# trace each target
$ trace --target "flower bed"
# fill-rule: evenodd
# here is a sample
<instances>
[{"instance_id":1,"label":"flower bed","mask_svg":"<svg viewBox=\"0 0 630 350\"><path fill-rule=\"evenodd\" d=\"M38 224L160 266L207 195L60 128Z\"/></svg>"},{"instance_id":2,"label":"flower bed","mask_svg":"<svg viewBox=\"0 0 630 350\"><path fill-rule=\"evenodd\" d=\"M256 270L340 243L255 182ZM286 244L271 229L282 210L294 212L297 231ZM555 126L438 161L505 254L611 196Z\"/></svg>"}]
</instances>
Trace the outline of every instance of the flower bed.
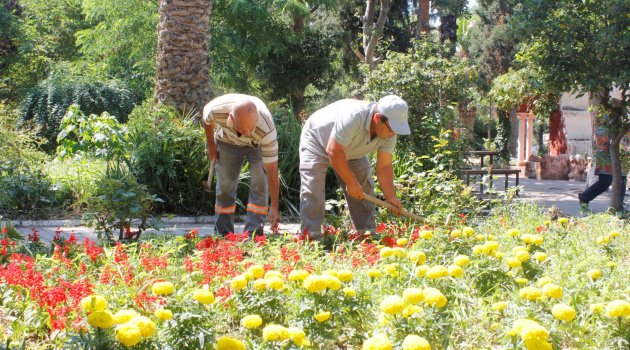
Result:
<instances>
[{"instance_id":1,"label":"flower bed","mask_svg":"<svg viewBox=\"0 0 630 350\"><path fill-rule=\"evenodd\" d=\"M254 237L230 234L223 239L198 237L195 230L183 237L149 237L144 242L101 247L87 240L80 242L71 234L60 232L48 254L42 242L17 243L6 237L1 242L0 292L3 296L0 326L5 344L62 348L201 349L289 349L293 348L436 349L512 348L516 349L593 348L627 349L630 341L630 240L626 225L613 216L599 215L579 220L560 219L551 221L533 206L518 206L462 227L409 227L392 223L379 226L380 242L374 243L340 240L329 250L288 236ZM26 250L44 252L33 257Z\"/></svg>"}]
</instances>

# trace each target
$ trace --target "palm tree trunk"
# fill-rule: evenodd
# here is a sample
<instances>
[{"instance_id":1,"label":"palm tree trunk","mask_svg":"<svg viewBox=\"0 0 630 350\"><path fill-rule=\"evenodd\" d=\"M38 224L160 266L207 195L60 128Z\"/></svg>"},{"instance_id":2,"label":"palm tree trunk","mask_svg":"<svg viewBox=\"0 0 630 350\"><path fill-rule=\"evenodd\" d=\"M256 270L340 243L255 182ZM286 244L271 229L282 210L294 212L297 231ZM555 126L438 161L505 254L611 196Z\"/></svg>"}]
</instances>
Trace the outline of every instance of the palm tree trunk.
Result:
<instances>
[{"instance_id":1,"label":"palm tree trunk","mask_svg":"<svg viewBox=\"0 0 630 350\"><path fill-rule=\"evenodd\" d=\"M211 94L210 79L210 60L209 56L210 36L210 24L212 5L212 0L159 0L159 9L160 17L158 27L157 64L155 96L156 101L172 106L185 113L192 111L198 116L203 107L210 99Z\"/></svg>"},{"instance_id":2,"label":"palm tree trunk","mask_svg":"<svg viewBox=\"0 0 630 350\"><path fill-rule=\"evenodd\" d=\"M430 31L429 18L429 8L430 0L418 0L417 14L416 33L416 39L419 39L421 33L427 33Z\"/></svg>"}]
</instances>

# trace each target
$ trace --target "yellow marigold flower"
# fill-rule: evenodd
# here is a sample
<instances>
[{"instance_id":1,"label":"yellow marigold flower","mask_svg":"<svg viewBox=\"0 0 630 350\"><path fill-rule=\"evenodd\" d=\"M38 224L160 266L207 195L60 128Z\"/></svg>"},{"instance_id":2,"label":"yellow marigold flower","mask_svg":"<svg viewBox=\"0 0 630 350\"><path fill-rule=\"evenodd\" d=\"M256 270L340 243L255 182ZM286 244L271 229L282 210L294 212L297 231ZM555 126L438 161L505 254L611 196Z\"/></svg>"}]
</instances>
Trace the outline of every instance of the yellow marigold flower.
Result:
<instances>
[{"instance_id":1,"label":"yellow marigold flower","mask_svg":"<svg viewBox=\"0 0 630 350\"><path fill-rule=\"evenodd\" d=\"M415 272L417 277L426 277L427 271L431 268L427 265L421 265L417 267Z\"/></svg>"},{"instance_id":2,"label":"yellow marigold flower","mask_svg":"<svg viewBox=\"0 0 630 350\"><path fill-rule=\"evenodd\" d=\"M445 266L441 265L437 265L429 268L426 273L426 277L434 279L448 276L449 274L448 270Z\"/></svg>"},{"instance_id":3,"label":"yellow marigold flower","mask_svg":"<svg viewBox=\"0 0 630 350\"><path fill-rule=\"evenodd\" d=\"M500 260L503 259L504 255L504 253L500 252L495 252L495 253L494 257Z\"/></svg>"},{"instance_id":4,"label":"yellow marigold flower","mask_svg":"<svg viewBox=\"0 0 630 350\"><path fill-rule=\"evenodd\" d=\"M322 323L328 320L331 316L331 312L327 311L325 312L321 312L315 315L314 317L318 322Z\"/></svg>"},{"instance_id":5,"label":"yellow marigold flower","mask_svg":"<svg viewBox=\"0 0 630 350\"><path fill-rule=\"evenodd\" d=\"M159 320L166 321L172 319L173 315L172 311L167 309L161 308L159 308L155 310L154 314Z\"/></svg>"},{"instance_id":6,"label":"yellow marigold flower","mask_svg":"<svg viewBox=\"0 0 630 350\"><path fill-rule=\"evenodd\" d=\"M612 269L617 267L619 265L615 262L607 262L607 264L606 265Z\"/></svg>"},{"instance_id":7,"label":"yellow marigold flower","mask_svg":"<svg viewBox=\"0 0 630 350\"><path fill-rule=\"evenodd\" d=\"M575 318L576 314L576 312L574 308L568 305L564 304L557 304L553 306L551 311L553 315L556 319L561 320L567 322L571 321Z\"/></svg>"},{"instance_id":8,"label":"yellow marigold flower","mask_svg":"<svg viewBox=\"0 0 630 350\"><path fill-rule=\"evenodd\" d=\"M259 265L252 265L246 270L251 273L255 279L261 278L264 276L265 272L263 266Z\"/></svg>"},{"instance_id":9,"label":"yellow marigold flower","mask_svg":"<svg viewBox=\"0 0 630 350\"><path fill-rule=\"evenodd\" d=\"M541 245L544 243L544 236L537 234L538 235L533 235L532 240L532 244L540 246Z\"/></svg>"},{"instance_id":10,"label":"yellow marigold flower","mask_svg":"<svg viewBox=\"0 0 630 350\"><path fill-rule=\"evenodd\" d=\"M125 323L120 325L116 327L116 339L122 344L127 347L131 347L139 343L142 339L142 334L139 328L134 324L129 323Z\"/></svg>"},{"instance_id":11,"label":"yellow marigold flower","mask_svg":"<svg viewBox=\"0 0 630 350\"><path fill-rule=\"evenodd\" d=\"M453 238L460 238L462 235L462 231L457 229L450 231L450 236Z\"/></svg>"},{"instance_id":12,"label":"yellow marigold flower","mask_svg":"<svg viewBox=\"0 0 630 350\"><path fill-rule=\"evenodd\" d=\"M543 286L542 287L542 293L545 297L558 299L562 297L563 293L563 288L553 283L548 283Z\"/></svg>"},{"instance_id":13,"label":"yellow marigold flower","mask_svg":"<svg viewBox=\"0 0 630 350\"><path fill-rule=\"evenodd\" d=\"M107 307L107 302L102 296L98 295L91 295L81 299L80 303L81 307L85 312L96 311L104 311Z\"/></svg>"},{"instance_id":14,"label":"yellow marigold flower","mask_svg":"<svg viewBox=\"0 0 630 350\"><path fill-rule=\"evenodd\" d=\"M419 237L423 239L428 240L432 239L433 235L433 232L429 230L423 230L419 232Z\"/></svg>"},{"instance_id":15,"label":"yellow marigold flower","mask_svg":"<svg viewBox=\"0 0 630 350\"><path fill-rule=\"evenodd\" d=\"M394 264L396 263L392 264L388 264L383 266L383 270L386 274L387 275L393 277L398 277L400 273L399 274L398 268L398 264Z\"/></svg>"},{"instance_id":16,"label":"yellow marigold flower","mask_svg":"<svg viewBox=\"0 0 630 350\"><path fill-rule=\"evenodd\" d=\"M120 310L114 314L114 323L117 324L121 324L125 323L129 321L138 315L134 310L126 309L122 310Z\"/></svg>"},{"instance_id":17,"label":"yellow marigold flower","mask_svg":"<svg viewBox=\"0 0 630 350\"><path fill-rule=\"evenodd\" d=\"M310 275L308 271L302 270L295 270L291 271L288 277L289 280L294 281L302 281L308 277Z\"/></svg>"},{"instance_id":18,"label":"yellow marigold flower","mask_svg":"<svg viewBox=\"0 0 630 350\"><path fill-rule=\"evenodd\" d=\"M447 298L438 290L434 288L425 288L424 290L425 302L430 306L436 307L434 306L440 307L440 308L445 306L447 302Z\"/></svg>"},{"instance_id":19,"label":"yellow marigold flower","mask_svg":"<svg viewBox=\"0 0 630 350\"><path fill-rule=\"evenodd\" d=\"M262 325L263 321L261 317L258 315L248 315L244 317L243 317L240 322L241 326L246 327L244 328L251 329L256 328Z\"/></svg>"},{"instance_id":20,"label":"yellow marigold flower","mask_svg":"<svg viewBox=\"0 0 630 350\"><path fill-rule=\"evenodd\" d=\"M527 350L552 350L552 344L546 341L535 340L537 339L533 339L531 340L526 340L525 342L525 346Z\"/></svg>"},{"instance_id":21,"label":"yellow marigold flower","mask_svg":"<svg viewBox=\"0 0 630 350\"><path fill-rule=\"evenodd\" d=\"M259 292L262 292L266 290L268 286L268 281L262 278L258 278L253 282L252 287L255 290Z\"/></svg>"},{"instance_id":22,"label":"yellow marigold flower","mask_svg":"<svg viewBox=\"0 0 630 350\"><path fill-rule=\"evenodd\" d=\"M481 234L478 234L475 236L476 240L480 241L484 241L485 240L485 236Z\"/></svg>"},{"instance_id":23,"label":"yellow marigold flower","mask_svg":"<svg viewBox=\"0 0 630 350\"><path fill-rule=\"evenodd\" d=\"M298 346L308 346L311 344L310 343L306 337L306 336L305 332L301 329L297 327L288 327L289 334L292 341Z\"/></svg>"},{"instance_id":24,"label":"yellow marigold flower","mask_svg":"<svg viewBox=\"0 0 630 350\"><path fill-rule=\"evenodd\" d=\"M530 258L530 254L526 251L518 251L515 253L515 257L521 262L525 262L529 260Z\"/></svg>"},{"instance_id":25,"label":"yellow marigold flower","mask_svg":"<svg viewBox=\"0 0 630 350\"><path fill-rule=\"evenodd\" d=\"M530 234L523 234L520 238L522 242L526 243L527 244L532 244L533 236Z\"/></svg>"},{"instance_id":26,"label":"yellow marigold flower","mask_svg":"<svg viewBox=\"0 0 630 350\"><path fill-rule=\"evenodd\" d=\"M272 270L268 270L264 275L264 279L268 280L269 279L272 277L280 278L280 279L284 280L284 276L278 271Z\"/></svg>"},{"instance_id":27,"label":"yellow marigold flower","mask_svg":"<svg viewBox=\"0 0 630 350\"><path fill-rule=\"evenodd\" d=\"M474 245L472 249L474 255L478 255L485 254L485 246L481 245Z\"/></svg>"},{"instance_id":28,"label":"yellow marigold flower","mask_svg":"<svg viewBox=\"0 0 630 350\"><path fill-rule=\"evenodd\" d=\"M339 270L338 273L338 279L342 282L349 282L353 280L354 278L353 272L350 270L345 269L343 270Z\"/></svg>"},{"instance_id":29,"label":"yellow marigold flower","mask_svg":"<svg viewBox=\"0 0 630 350\"><path fill-rule=\"evenodd\" d=\"M422 251L412 251L408 253L408 256L410 260L418 265L423 265L426 261L426 254Z\"/></svg>"},{"instance_id":30,"label":"yellow marigold flower","mask_svg":"<svg viewBox=\"0 0 630 350\"><path fill-rule=\"evenodd\" d=\"M537 261L541 262L545 262L543 261L547 260L547 254L546 254L543 252L536 252L535 254L534 252L534 257Z\"/></svg>"},{"instance_id":31,"label":"yellow marigold flower","mask_svg":"<svg viewBox=\"0 0 630 350\"><path fill-rule=\"evenodd\" d=\"M502 311L507 307L507 303L505 302L496 302L491 305L491 309L495 311Z\"/></svg>"},{"instance_id":32,"label":"yellow marigold flower","mask_svg":"<svg viewBox=\"0 0 630 350\"><path fill-rule=\"evenodd\" d=\"M411 304L412 305L408 305L403 309L402 313L403 317L408 318L415 314L420 312L422 311L421 307L417 305Z\"/></svg>"},{"instance_id":33,"label":"yellow marigold flower","mask_svg":"<svg viewBox=\"0 0 630 350\"><path fill-rule=\"evenodd\" d=\"M371 277L372 278L378 278L382 277L382 274L380 270L376 269L368 269L366 272L367 276Z\"/></svg>"},{"instance_id":34,"label":"yellow marigold flower","mask_svg":"<svg viewBox=\"0 0 630 350\"><path fill-rule=\"evenodd\" d=\"M596 240L597 243L602 245L606 245L610 243L611 241L611 237L607 235L601 235L603 236L598 236Z\"/></svg>"},{"instance_id":35,"label":"yellow marigold flower","mask_svg":"<svg viewBox=\"0 0 630 350\"><path fill-rule=\"evenodd\" d=\"M528 283L530 281L526 278L522 278L522 277L520 278L516 278L515 281L520 285L524 285Z\"/></svg>"},{"instance_id":36,"label":"yellow marigold flower","mask_svg":"<svg viewBox=\"0 0 630 350\"><path fill-rule=\"evenodd\" d=\"M363 344L362 350L392 350L392 344L387 335L379 333L367 339Z\"/></svg>"},{"instance_id":37,"label":"yellow marigold flower","mask_svg":"<svg viewBox=\"0 0 630 350\"><path fill-rule=\"evenodd\" d=\"M242 275L249 281L253 280L255 279L251 271L245 271Z\"/></svg>"},{"instance_id":38,"label":"yellow marigold flower","mask_svg":"<svg viewBox=\"0 0 630 350\"><path fill-rule=\"evenodd\" d=\"M143 337L151 337L155 332L156 328L155 324L152 320L145 316L137 316L128 322L137 326L141 333Z\"/></svg>"},{"instance_id":39,"label":"yellow marigold flower","mask_svg":"<svg viewBox=\"0 0 630 350\"><path fill-rule=\"evenodd\" d=\"M454 259L454 264L461 267L466 267L470 262L470 258L466 255L457 255Z\"/></svg>"},{"instance_id":40,"label":"yellow marigold flower","mask_svg":"<svg viewBox=\"0 0 630 350\"><path fill-rule=\"evenodd\" d=\"M322 273L323 276L331 276L338 277L338 272L337 270L327 269L329 270L324 270Z\"/></svg>"},{"instance_id":41,"label":"yellow marigold flower","mask_svg":"<svg viewBox=\"0 0 630 350\"><path fill-rule=\"evenodd\" d=\"M174 291L174 285L170 282L164 281L160 281L162 282L157 282L153 284L152 288L152 292L157 295L165 295L172 294Z\"/></svg>"},{"instance_id":42,"label":"yellow marigold flower","mask_svg":"<svg viewBox=\"0 0 630 350\"><path fill-rule=\"evenodd\" d=\"M540 299L542 295L542 291L538 288L529 286L521 289L520 288L519 295L520 297L527 300L534 301Z\"/></svg>"},{"instance_id":43,"label":"yellow marigold flower","mask_svg":"<svg viewBox=\"0 0 630 350\"><path fill-rule=\"evenodd\" d=\"M424 338L417 335L407 335L403 341L402 345L402 349L405 350L431 350L431 347L428 341Z\"/></svg>"},{"instance_id":44,"label":"yellow marigold flower","mask_svg":"<svg viewBox=\"0 0 630 350\"><path fill-rule=\"evenodd\" d=\"M450 276L455 278L462 277L464 273L464 271L462 268L462 267L455 265L450 265L448 268L448 273Z\"/></svg>"},{"instance_id":45,"label":"yellow marigold flower","mask_svg":"<svg viewBox=\"0 0 630 350\"><path fill-rule=\"evenodd\" d=\"M489 255L489 253L497 250L500 246L499 242L495 241L486 241L488 242L484 243L484 249Z\"/></svg>"},{"instance_id":46,"label":"yellow marigold flower","mask_svg":"<svg viewBox=\"0 0 630 350\"><path fill-rule=\"evenodd\" d=\"M90 326L97 328L102 328L104 329L112 327L114 324L114 320L112 315L110 311L105 310L103 311L95 311L88 315L87 321Z\"/></svg>"},{"instance_id":47,"label":"yellow marigold flower","mask_svg":"<svg viewBox=\"0 0 630 350\"><path fill-rule=\"evenodd\" d=\"M386 258L390 257L394 255L394 251L392 248L388 247L384 247L380 250L380 254L381 258Z\"/></svg>"},{"instance_id":48,"label":"yellow marigold flower","mask_svg":"<svg viewBox=\"0 0 630 350\"><path fill-rule=\"evenodd\" d=\"M519 236L520 233L518 229L510 229L506 231L506 233L508 236L515 237Z\"/></svg>"},{"instance_id":49,"label":"yellow marigold flower","mask_svg":"<svg viewBox=\"0 0 630 350\"><path fill-rule=\"evenodd\" d=\"M563 218L558 218L558 223L563 226L568 224L569 223L569 219L565 217L561 217Z\"/></svg>"},{"instance_id":50,"label":"yellow marigold flower","mask_svg":"<svg viewBox=\"0 0 630 350\"><path fill-rule=\"evenodd\" d=\"M271 324L263 328L262 336L265 341L276 341L280 340L280 341L289 339L290 335L289 330L285 327L279 325Z\"/></svg>"},{"instance_id":51,"label":"yellow marigold flower","mask_svg":"<svg viewBox=\"0 0 630 350\"><path fill-rule=\"evenodd\" d=\"M323 276L319 275L310 275L304 280L303 284L305 289L312 293L316 293L322 291L324 291L327 287L327 283L328 283L327 279Z\"/></svg>"},{"instance_id":52,"label":"yellow marigold flower","mask_svg":"<svg viewBox=\"0 0 630 350\"><path fill-rule=\"evenodd\" d=\"M282 290L284 288L285 284L283 279L277 277L277 276L273 276L267 279L266 278L267 284L267 286L271 289L278 291Z\"/></svg>"},{"instance_id":53,"label":"yellow marigold flower","mask_svg":"<svg viewBox=\"0 0 630 350\"><path fill-rule=\"evenodd\" d=\"M340 289L342 285L342 283L337 277L329 275L324 275L326 276L323 276L325 280L326 286L328 289L336 291Z\"/></svg>"},{"instance_id":54,"label":"yellow marigold flower","mask_svg":"<svg viewBox=\"0 0 630 350\"><path fill-rule=\"evenodd\" d=\"M248 282L247 278L243 275L239 275L239 276L234 277L231 282L231 288L237 291L243 289L247 286Z\"/></svg>"},{"instance_id":55,"label":"yellow marigold flower","mask_svg":"<svg viewBox=\"0 0 630 350\"><path fill-rule=\"evenodd\" d=\"M606 304L604 303L595 303L590 305L590 310L594 313L598 314L598 315L602 313L602 312L606 306Z\"/></svg>"},{"instance_id":56,"label":"yellow marigold flower","mask_svg":"<svg viewBox=\"0 0 630 350\"><path fill-rule=\"evenodd\" d=\"M514 324L512 328L507 334L512 336L519 335L523 341L528 341L547 341L549 336L548 331L542 326L535 321L527 319L518 319Z\"/></svg>"},{"instance_id":57,"label":"yellow marigold flower","mask_svg":"<svg viewBox=\"0 0 630 350\"><path fill-rule=\"evenodd\" d=\"M462 233L467 236L472 236L474 233L474 229L471 227L465 227L462 229Z\"/></svg>"},{"instance_id":58,"label":"yellow marigold flower","mask_svg":"<svg viewBox=\"0 0 630 350\"><path fill-rule=\"evenodd\" d=\"M487 234L486 237L488 240L493 240L497 237L495 235L491 234Z\"/></svg>"},{"instance_id":59,"label":"yellow marigold flower","mask_svg":"<svg viewBox=\"0 0 630 350\"><path fill-rule=\"evenodd\" d=\"M401 297L394 295L386 297L381 303L380 306L381 311L387 314L392 315L396 314L401 313L405 305L404 301Z\"/></svg>"},{"instance_id":60,"label":"yellow marigold flower","mask_svg":"<svg viewBox=\"0 0 630 350\"><path fill-rule=\"evenodd\" d=\"M205 305L213 303L215 300L215 298L213 294L210 290L205 288L200 288L202 289L196 289L193 293L193 298L200 303Z\"/></svg>"},{"instance_id":61,"label":"yellow marigold flower","mask_svg":"<svg viewBox=\"0 0 630 350\"><path fill-rule=\"evenodd\" d=\"M618 231L611 231L609 234L611 237L616 238L620 236L620 232Z\"/></svg>"},{"instance_id":62,"label":"yellow marigold flower","mask_svg":"<svg viewBox=\"0 0 630 350\"><path fill-rule=\"evenodd\" d=\"M512 254L514 255L518 252L522 251L527 252L529 251L527 247L523 246L515 246L512 250Z\"/></svg>"},{"instance_id":63,"label":"yellow marigold flower","mask_svg":"<svg viewBox=\"0 0 630 350\"><path fill-rule=\"evenodd\" d=\"M608 303L606 307L606 315L611 318L626 317L630 316L630 302L623 300L615 300Z\"/></svg>"},{"instance_id":64,"label":"yellow marigold flower","mask_svg":"<svg viewBox=\"0 0 630 350\"><path fill-rule=\"evenodd\" d=\"M509 266L511 268L517 268L521 266L521 262L518 258L512 257L507 257L504 259L508 267Z\"/></svg>"},{"instance_id":65,"label":"yellow marigold flower","mask_svg":"<svg viewBox=\"0 0 630 350\"><path fill-rule=\"evenodd\" d=\"M357 293L353 288L344 288L343 291L345 296L349 298L352 298L356 297Z\"/></svg>"},{"instance_id":66,"label":"yellow marigold flower","mask_svg":"<svg viewBox=\"0 0 630 350\"><path fill-rule=\"evenodd\" d=\"M396 241L396 245L399 246L406 246L408 243L408 239L406 238L398 238Z\"/></svg>"},{"instance_id":67,"label":"yellow marigold flower","mask_svg":"<svg viewBox=\"0 0 630 350\"><path fill-rule=\"evenodd\" d=\"M405 248L399 247L396 247L392 248L394 253L393 255L398 258L405 258L407 254L407 252Z\"/></svg>"},{"instance_id":68,"label":"yellow marigold flower","mask_svg":"<svg viewBox=\"0 0 630 350\"><path fill-rule=\"evenodd\" d=\"M412 304L417 304L421 303L424 299L424 297L423 290L419 288L408 288L404 290L402 295L405 302Z\"/></svg>"},{"instance_id":69,"label":"yellow marigold flower","mask_svg":"<svg viewBox=\"0 0 630 350\"><path fill-rule=\"evenodd\" d=\"M245 345L240 341L236 339L225 336L221 336L221 337L217 339L217 341L215 349L218 350L245 350L247 349Z\"/></svg>"}]
</instances>

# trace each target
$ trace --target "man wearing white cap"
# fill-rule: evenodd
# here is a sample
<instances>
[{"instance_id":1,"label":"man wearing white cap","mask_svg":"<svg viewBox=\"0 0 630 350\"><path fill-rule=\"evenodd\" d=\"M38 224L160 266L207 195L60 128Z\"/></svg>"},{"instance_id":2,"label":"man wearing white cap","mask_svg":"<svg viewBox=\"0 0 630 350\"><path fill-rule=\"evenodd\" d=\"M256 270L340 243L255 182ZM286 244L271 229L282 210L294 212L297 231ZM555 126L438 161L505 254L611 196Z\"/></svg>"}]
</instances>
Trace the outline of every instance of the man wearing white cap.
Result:
<instances>
[{"instance_id":1,"label":"man wearing white cap","mask_svg":"<svg viewBox=\"0 0 630 350\"><path fill-rule=\"evenodd\" d=\"M375 102L346 99L335 102L315 112L306 122L302 130L299 149L300 157L301 190L300 197L300 213L302 224L302 232L309 235L311 239L322 239L321 228L325 212L325 180L327 169L332 167L344 191L354 228L359 232L375 229L374 204L363 200L363 192L374 196L374 184L371 166L367 156L377 151L376 175L386 201L398 208L397 215L402 206L396 195L393 180L392 154L395 148L396 136L410 134L407 103L398 96L388 95Z\"/></svg>"}]
</instances>

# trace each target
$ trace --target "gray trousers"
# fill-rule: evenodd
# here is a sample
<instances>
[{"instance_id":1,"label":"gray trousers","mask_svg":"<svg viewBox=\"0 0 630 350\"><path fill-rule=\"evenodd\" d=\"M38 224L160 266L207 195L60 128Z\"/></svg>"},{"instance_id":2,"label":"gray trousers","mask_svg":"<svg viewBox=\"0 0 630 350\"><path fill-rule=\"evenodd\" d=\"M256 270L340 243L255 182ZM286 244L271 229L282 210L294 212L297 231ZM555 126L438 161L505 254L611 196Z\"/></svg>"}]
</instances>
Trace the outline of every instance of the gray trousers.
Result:
<instances>
[{"instance_id":1,"label":"gray trousers","mask_svg":"<svg viewBox=\"0 0 630 350\"><path fill-rule=\"evenodd\" d=\"M322 225L325 215L325 181L327 169L331 166L329 159L316 156L304 149L300 150L300 171L301 181L300 204L300 214L302 225L302 232L307 231L312 239L322 239ZM338 175L337 179L342 187L349 209L352 222L356 230L361 231L374 230L376 226L374 213L375 205L365 200L358 200L349 196L345 188L345 184ZM363 188L364 193L375 195L371 164L366 156L362 158L348 161L350 168Z\"/></svg>"},{"instance_id":2,"label":"gray trousers","mask_svg":"<svg viewBox=\"0 0 630 350\"><path fill-rule=\"evenodd\" d=\"M216 217L215 224L215 232L224 235L234 231L234 215L236 208L236 195L239 176L246 157L249 167L251 177L246 219L244 230L250 233L263 234L263 227L268 211L268 185L262 159L262 149L245 146L238 146L219 141L216 142L219 155L219 159L215 166L217 175L215 213Z\"/></svg>"}]
</instances>

